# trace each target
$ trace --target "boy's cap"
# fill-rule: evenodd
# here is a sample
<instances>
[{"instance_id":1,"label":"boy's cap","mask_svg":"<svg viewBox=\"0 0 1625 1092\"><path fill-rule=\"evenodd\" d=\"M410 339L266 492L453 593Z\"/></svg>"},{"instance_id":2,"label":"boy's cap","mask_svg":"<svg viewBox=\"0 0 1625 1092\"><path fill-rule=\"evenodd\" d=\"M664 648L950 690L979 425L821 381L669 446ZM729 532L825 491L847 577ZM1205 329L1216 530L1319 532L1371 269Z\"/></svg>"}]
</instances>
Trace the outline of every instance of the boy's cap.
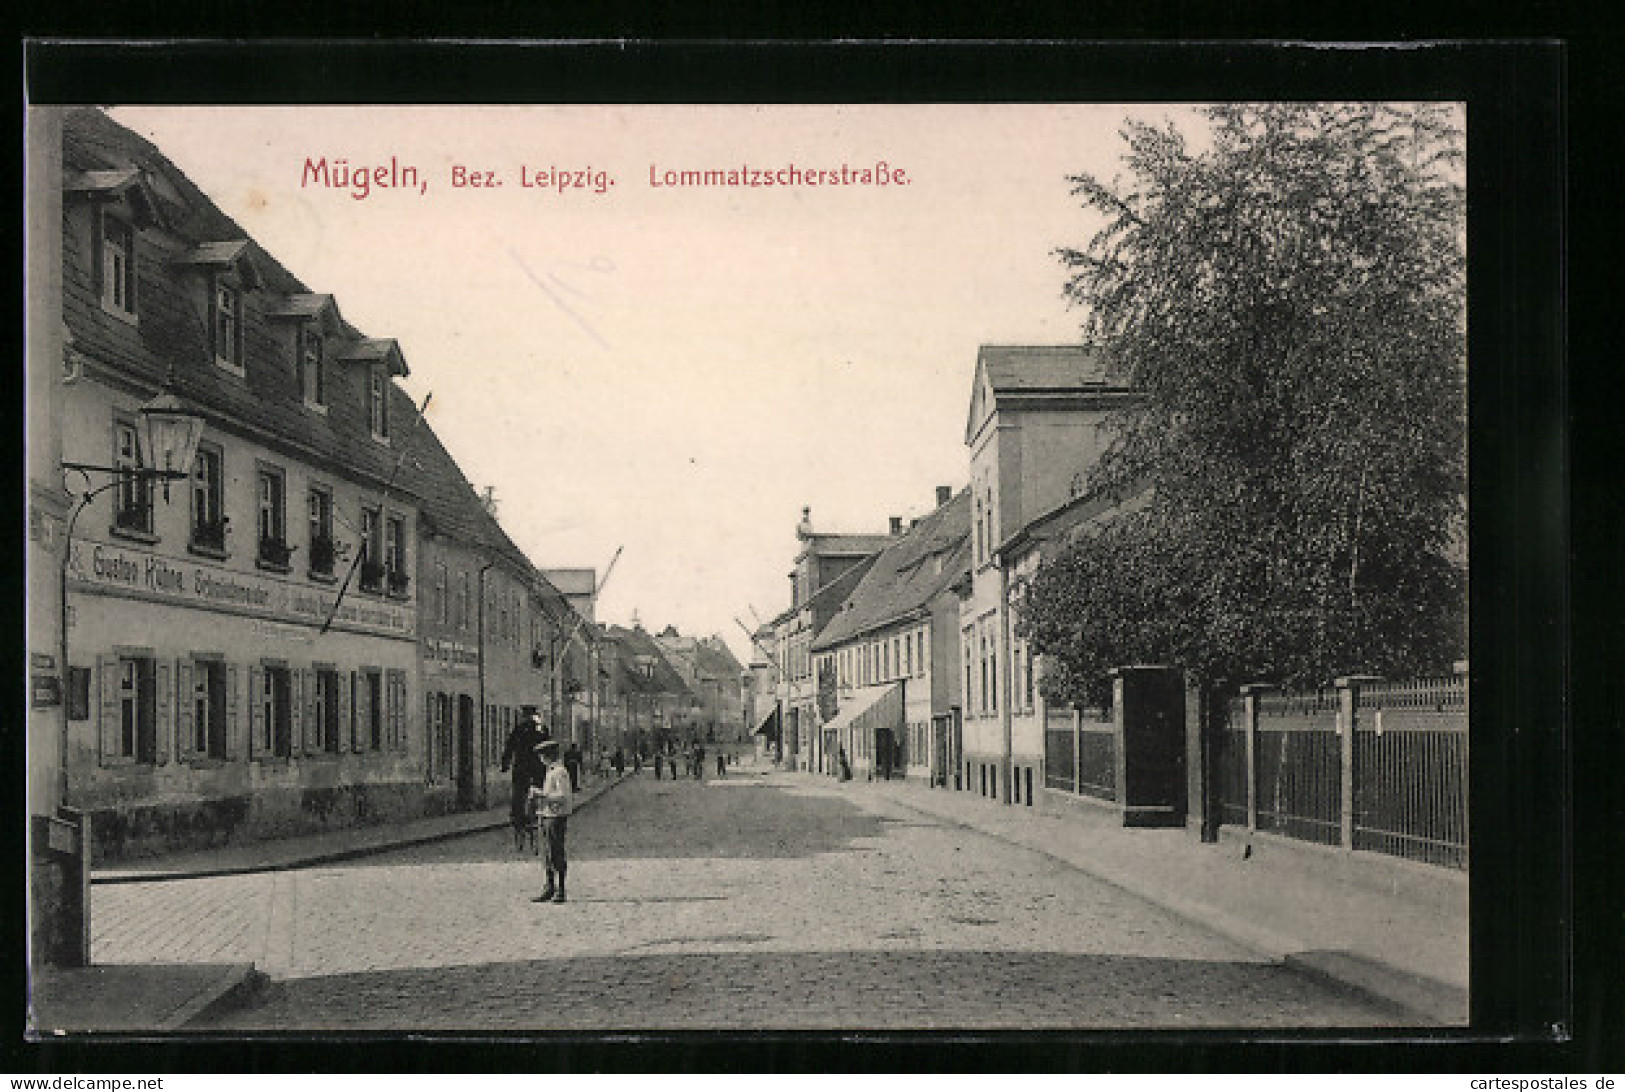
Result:
<instances>
[{"instance_id":1,"label":"boy's cap","mask_svg":"<svg viewBox=\"0 0 1625 1092\"><path fill-rule=\"evenodd\" d=\"M539 744L535 748L538 753L545 757L555 757L559 755L561 747L559 742L555 740L546 740Z\"/></svg>"}]
</instances>

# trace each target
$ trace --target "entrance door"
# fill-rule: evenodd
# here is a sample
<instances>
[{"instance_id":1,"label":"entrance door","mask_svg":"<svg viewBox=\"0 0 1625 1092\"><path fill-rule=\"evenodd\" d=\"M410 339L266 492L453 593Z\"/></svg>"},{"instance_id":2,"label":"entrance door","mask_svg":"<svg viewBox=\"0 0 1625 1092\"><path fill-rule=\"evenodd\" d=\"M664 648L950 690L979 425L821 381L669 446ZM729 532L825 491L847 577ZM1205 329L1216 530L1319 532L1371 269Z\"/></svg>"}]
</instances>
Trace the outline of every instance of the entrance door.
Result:
<instances>
[{"instance_id":1,"label":"entrance door","mask_svg":"<svg viewBox=\"0 0 1625 1092\"><path fill-rule=\"evenodd\" d=\"M475 758L474 751L475 731L473 698L462 694L459 698L455 755L457 802L458 809L471 809L475 802Z\"/></svg>"}]
</instances>

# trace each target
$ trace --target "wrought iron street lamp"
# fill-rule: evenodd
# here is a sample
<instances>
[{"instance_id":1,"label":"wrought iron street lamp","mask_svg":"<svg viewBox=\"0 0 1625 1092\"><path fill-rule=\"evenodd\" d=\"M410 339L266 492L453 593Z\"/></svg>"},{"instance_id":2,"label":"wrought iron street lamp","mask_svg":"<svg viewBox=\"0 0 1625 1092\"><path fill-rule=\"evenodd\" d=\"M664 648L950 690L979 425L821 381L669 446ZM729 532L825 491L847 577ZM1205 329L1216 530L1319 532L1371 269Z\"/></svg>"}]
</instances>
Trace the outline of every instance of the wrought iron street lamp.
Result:
<instances>
[{"instance_id":1,"label":"wrought iron street lamp","mask_svg":"<svg viewBox=\"0 0 1625 1092\"><path fill-rule=\"evenodd\" d=\"M177 394L174 372L171 367L162 390L138 409L136 466L102 466L65 461L61 464L63 471L79 475L86 484L67 523L59 575L61 672L65 688L69 675L68 571L73 555L72 546L77 520L96 496L116 487L133 483L163 482L165 503L170 502L170 483L189 478L205 422L199 412ZM68 778L67 765L68 749L65 699L64 719L60 742L60 771L62 799L66 801ZM108 474L112 480L90 489L91 474Z\"/></svg>"}]
</instances>

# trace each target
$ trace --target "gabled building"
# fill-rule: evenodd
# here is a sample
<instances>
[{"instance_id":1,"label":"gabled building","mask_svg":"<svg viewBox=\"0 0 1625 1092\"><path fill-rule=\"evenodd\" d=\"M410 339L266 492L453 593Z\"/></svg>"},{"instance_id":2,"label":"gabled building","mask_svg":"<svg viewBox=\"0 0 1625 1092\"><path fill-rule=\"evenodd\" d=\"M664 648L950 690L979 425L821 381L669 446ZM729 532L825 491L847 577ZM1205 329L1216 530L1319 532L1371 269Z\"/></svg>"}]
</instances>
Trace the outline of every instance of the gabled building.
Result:
<instances>
[{"instance_id":1,"label":"gabled building","mask_svg":"<svg viewBox=\"0 0 1625 1092\"><path fill-rule=\"evenodd\" d=\"M720 636L700 638L686 636L669 626L653 639L700 703L694 730L698 740L707 743L723 741L742 742L746 737L741 684L744 670Z\"/></svg>"},{"instance_id":2,"label":"gabled building","mask_svg":"<svg viewBox=\"0 0 1625 1092\"><path fill-rule=\"evenodd\" d=\"M31 475L68 468L68 494L45 490L31 508L57 548L30 557L31 577L45 564L63 592L54 627L36 606L29 637L38 662L64 665L50 734L30 731L51 783L38 799L90 813L97 860L478 806L485 800L506 732L527 705L545 714L562 735L584 731L573 696L590 683L590 628L511 541L398 383L409 371L399 344L355 328L334 296L311 290L243 232L153 146L94 108L50 112L51 145L38 155L54 190L33 206L34 252L55 251L60 277L48 265L31 290L31 323L53 333L29 345ZM155 481L141 411L161 391L191 411L202 432L186 481Z\"/></svg>"},{"instance_id":3,"label":"gabled building","mask_svg":"<svg viewBox=\"0 0 1625 1092\"><path fill-rule=\"evenodd\" d=\"M960 743L959 642L959 600L954 588L968 570L970 521L968 490L952 496L949 487L938 488L936 509L901 532L880 552L812 645L824 719L820 727L824 751L845 755L856 777L909 776L937 785L950 785L959 766Z\"/></svg>"},{"instance_id":4,"label":"gabled building","mask_svg":"<svg viewBox=\"0 0 1625 1092\"><path fill-rule=\"evenodd\" d=\"M833 769L835 753L825 748L816 728L820 722L811 648L814 641L891 538L887 535L875 535L817 532L813 527L809 508L804 508L796 533L801 545L791 573L793 604L769 623L773 634L771 645L776 657L776 691L780 760L786 768L805 770Z\"/></svg>"},{"instance_id":5,"label":"gabled building","mask_svg":"<svg viewBox=\"0 0 1625 1092\"><path fill-rule=\"evenodd\" d=\"M1006 803L1030 805L1044 782L1045 739L1042 712L1034 700L1032 656L1015 632L1012 604L1018 582L1017 562L1031 566L1028 528L1086 492L1089 473L1111 440L1114 415L1137 402L1135 392L1112 380L1101 352L1086 346L983 346L978 356L965 433L970 456L970 578L961 585L960 616L964 711L963 783L969 788Z\"/></svg>"},{"instance_id":6,"label":"gabled building","mask_svg":"<svg viewBox=\"0 0 1625 1092\"><path fill-rule=\"evenodd\" d=\"M401 469L418 413L396 382L408 369L396 342L363 334L345 319L333 298L312 292L251 240L153 146L94 109L72 109L61 114L60 359L29 364L60 369L59 397L50 420L30 420L31 430L55 432L64 463L111 469L106 489L76 508L63 563L61 802L93 814L98 859L421 813L425 743L418 721L416 542L422 495ZM159 485L144 477L139 407L165 388L202 416L202 432L189 480ZM71 493L84 499L103 483L94 469L68 473Z\"/></svg>"},{"instance_id":7,"label":"gabled building","mask_svg":"<svg viewBox=\"0 0 1625 1092\"><path fill-rule=\"evenodd\" d=\"M602 705L605 711L606 736L612 731L617 745L647 754L665 753L692 741L693 715L700 702L648 632L636 623L633 627L607 626L602 631L601 683L603 687Z\"/></svg>"}]
</instances>

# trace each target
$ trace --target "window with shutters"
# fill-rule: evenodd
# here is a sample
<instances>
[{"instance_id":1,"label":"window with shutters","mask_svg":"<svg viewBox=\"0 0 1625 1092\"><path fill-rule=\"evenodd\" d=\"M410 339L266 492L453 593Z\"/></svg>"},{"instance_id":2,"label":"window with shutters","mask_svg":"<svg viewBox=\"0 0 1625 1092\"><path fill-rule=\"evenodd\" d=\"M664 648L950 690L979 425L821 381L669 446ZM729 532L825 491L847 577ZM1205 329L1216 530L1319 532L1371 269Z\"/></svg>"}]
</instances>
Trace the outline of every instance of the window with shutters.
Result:
<instances>
[{"instance_id":1,"label":"window with shutters","mask_svg":"<svg viewBox=\"0 0 1625 1092\"><path fill-rule=\"evenodd\" d=\"M366 695L366 717L362 727L362 738L367 749L374 751L382 750L384 743L384 718L386 714L383 675L378 669L367 669L362 672L362 685Z\"/></svg>"},{"instance_id":2,"label":"window with shutters","mask_svg":"<svg viewBox=\"0 0 1625 1092\"><path fill-rule=\"evenodd\" d=\"M157 757L157 698L155 661L149 656L120 656L111 661L111 701L106 703L113 719L111 745L108 756L115 761L153 763Z\"/></svg>"},{"instance_id":3,"label":"window with shutters","mask_svg":"<svg viewBox=\"0 0 1625 1092\"><path fill-rule=\"evenodd\" d=\"M293 699L291 671L285 666L266 666L263 671L258 722L260 735L256 741L256 752L260 757L291 758L293 747Z\"/></svg>"},{"instance_id":4,"label":"window with shutters","mask_svg":"<svg viewBox=\"0 0 1625 1092\"><path fill-rule=\"evenodd\" d=\"M338 672L331 668L317 668L314 673L313 710L316 718L315 741L317 749L326 753L337 754L341 749L342 740L340 718L340 689Z\"/></svg>"},{"instance_id":5,"label":"window with shutters","mask_svg":"<svg viewBox=\"0 0 1625 1092\"><path fill-rule=\"evenodd\" d=\"M189 700L183 709L183 737L180 742L182 750L195 757L222 760L227 757L227 671L224 662L211 659L195 659L182 667L190 667ZM189 714L190 724L184 723Z\"/></svg>"}]
</instances>

